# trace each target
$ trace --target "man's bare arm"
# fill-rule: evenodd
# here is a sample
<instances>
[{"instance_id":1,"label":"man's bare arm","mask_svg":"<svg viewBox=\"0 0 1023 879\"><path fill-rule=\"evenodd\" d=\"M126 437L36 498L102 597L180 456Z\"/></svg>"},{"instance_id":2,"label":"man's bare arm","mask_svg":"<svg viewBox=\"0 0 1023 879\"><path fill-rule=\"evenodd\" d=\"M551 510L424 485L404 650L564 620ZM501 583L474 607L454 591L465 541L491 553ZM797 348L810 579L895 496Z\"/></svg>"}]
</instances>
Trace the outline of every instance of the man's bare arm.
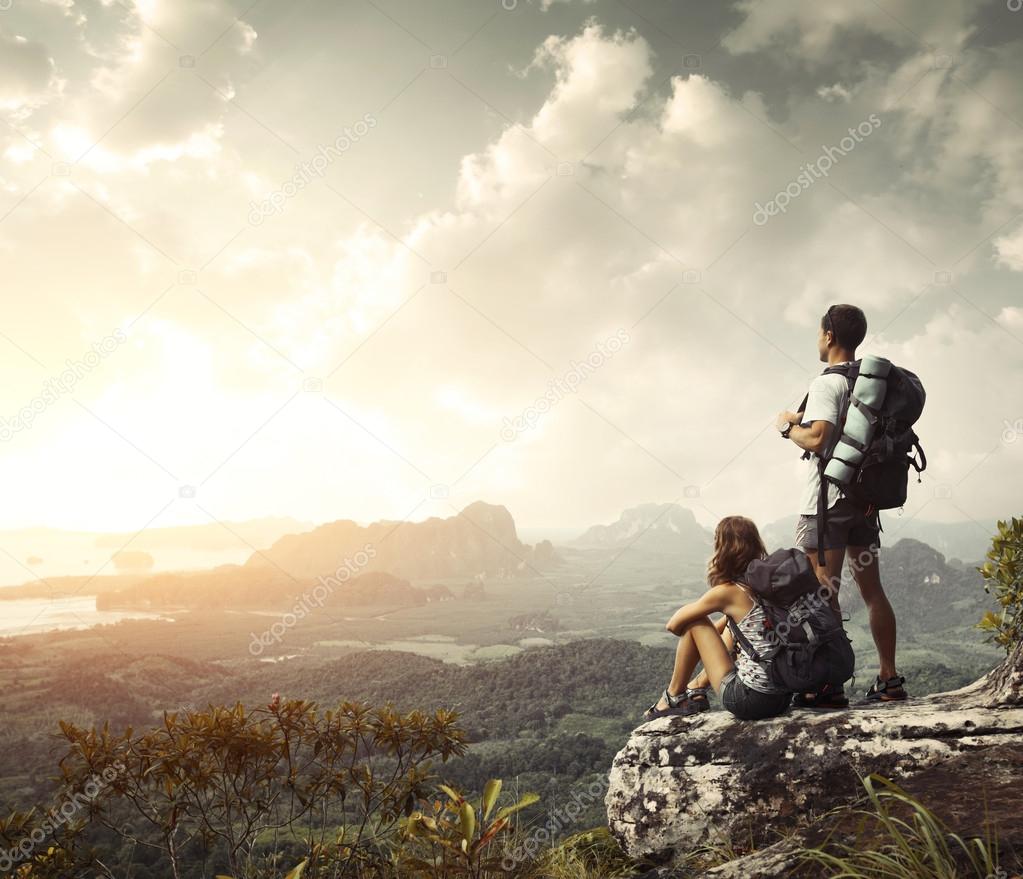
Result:
<instances>
[{"instance_id":1,"label":"man's bare arm","mask_svg":"<svg viewBox=\"0 0 1023 879\"><path fill-rule=\"evenodd\" d=\"M827 447L831 436L832 426L830 422L819 420L813 422L807 427L800 426L803 413L796 413L785 410L779 414L777 424L779 430L790 424L788 438L802 449L820 455Z\"/></svg>"},{"instance_id":2,"label":"man's bare arm","mask_svg":"<svg viewBox=\"0 0 1023 879\"><path fill-rule=\"evenodd\" d=\"M789 439L799 447L814 454L820 455L828 446L833 426L830 422L818 420L805 427L795 423L789 432Z\"/></svg>"}]
</instances>

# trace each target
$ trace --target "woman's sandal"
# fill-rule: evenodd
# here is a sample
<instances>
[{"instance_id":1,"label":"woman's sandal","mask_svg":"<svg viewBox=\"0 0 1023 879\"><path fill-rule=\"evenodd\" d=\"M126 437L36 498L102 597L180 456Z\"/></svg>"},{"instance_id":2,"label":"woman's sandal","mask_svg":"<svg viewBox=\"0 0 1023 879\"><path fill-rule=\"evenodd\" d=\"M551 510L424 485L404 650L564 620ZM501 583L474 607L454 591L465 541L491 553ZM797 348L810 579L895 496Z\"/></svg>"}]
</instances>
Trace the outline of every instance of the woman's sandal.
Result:
<instances>
[{"instance_id":1,"label":"woman's sandal","mask_svg":"<svg viewBox=\"0 0 1023 879\"><path fill-rule=\"evenodd\" d=\"M709 706L705 698L702 700L698 697L694 699L690 695L691 691L687 690L673 697L665 687L661 697L667 704L667 708L657 709L657 703L652 704L643 715L644 721L648 721L669 716L688 716L708 710Z\"/></svg>"},{"instance_id":2,"label":"woman's sandal","mask_svg":"<svg viewBox=\"0 0 1023 879\"><path fill-rule=\"evenodd\" d=\"M687 698L696 701L700 706L700 710L709 710L709 696L713 689L710 685L705 687L691 688L687 689L686 694Z\"/></svg>"}]
</instances>

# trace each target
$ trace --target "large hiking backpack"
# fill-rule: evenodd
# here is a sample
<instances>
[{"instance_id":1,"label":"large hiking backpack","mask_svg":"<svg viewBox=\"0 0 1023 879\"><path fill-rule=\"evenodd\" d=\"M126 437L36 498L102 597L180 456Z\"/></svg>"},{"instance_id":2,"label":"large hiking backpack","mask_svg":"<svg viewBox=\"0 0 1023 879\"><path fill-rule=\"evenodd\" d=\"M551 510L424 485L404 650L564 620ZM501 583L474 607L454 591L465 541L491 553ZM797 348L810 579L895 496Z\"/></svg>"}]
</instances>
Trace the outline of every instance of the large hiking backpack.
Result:
<instances>
[{"instance_id":1,"label":"large hiking backpack","mask_svg":"<svg viewBox=\"0 0 1023 879\"><path fill-rule=\"evenodd\" d=\"M754 661L763 665L779 686L792 692L815 692L827 685L840 686L852 676L855 664L854 653L840 616L830 605L830 590L820 583L806 554L797 548L777 550L765 559L752 561L741 579L764 610L765 641L771 646L765 655L757 651L733 620L728 623L738 646Z\"/></svg>"},{"instance_id":2,"label":"large hiking backpack","mask_svg":"<svg viewBox=\"0 0 1023 879\"><path fill-rule=\"evenodd\" d=\"M838 427L825 453L819 457L820 491L817 510L818 563L824 565L824 539L827 515L827 496L829 483L838 484L847 496L862 507L877 511L898 508L904 505L907 499L909 467L913 467L919 476L927 466L926 457L913 427L923 411L926 394L919 378L910 371L892 364L886 376L869 375L886 382L884 402L876 410L858 399L854 391L857 379L860 375L861 359L850 363L827 367L822 374L841 374L847 379L848 393L841 413ZM845 443L860 450L864 454L860 463L844 462L853 468L849 481L838 481L824 473L839 443ZM850 406L856 406L874 425L872 439L864 446L848 435L844 430ZM808 394L797 411L805 412ZM808 460L812 454L806 451L802 456Z\"/></svg>"}]
</instances>

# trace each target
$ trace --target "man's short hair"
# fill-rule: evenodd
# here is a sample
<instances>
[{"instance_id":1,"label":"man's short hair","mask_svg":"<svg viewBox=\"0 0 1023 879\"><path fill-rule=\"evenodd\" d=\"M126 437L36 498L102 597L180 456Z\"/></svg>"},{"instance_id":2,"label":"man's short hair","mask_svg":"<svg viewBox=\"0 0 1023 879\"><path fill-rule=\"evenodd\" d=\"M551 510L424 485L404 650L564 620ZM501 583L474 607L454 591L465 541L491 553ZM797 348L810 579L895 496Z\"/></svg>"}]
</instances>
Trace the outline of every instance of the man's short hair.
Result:
<instances>
[{"instance_id":1,"label":"man's short hair","mask_svg":"<svg viewBox=\"0 0 1023 879\"><path fill-rule=\"evenodd\" d=\"M837 344L843 348L851 351L856 349L863 341L866 336L867 328L867 321L863 311L856 306L845 304L831 305L821 320L821 326L823 330L832 332L834 338Z\"/></svg>"}]
</instances>

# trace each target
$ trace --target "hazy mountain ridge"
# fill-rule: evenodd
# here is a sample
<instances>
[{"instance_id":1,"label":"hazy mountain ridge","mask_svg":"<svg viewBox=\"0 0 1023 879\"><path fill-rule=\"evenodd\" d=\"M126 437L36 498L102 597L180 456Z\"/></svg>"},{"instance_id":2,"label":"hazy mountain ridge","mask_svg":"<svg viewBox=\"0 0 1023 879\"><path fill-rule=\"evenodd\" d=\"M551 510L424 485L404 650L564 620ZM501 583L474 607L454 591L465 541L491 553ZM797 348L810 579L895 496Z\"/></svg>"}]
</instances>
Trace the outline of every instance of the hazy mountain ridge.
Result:
<instances>
[{"instance_id":1,"label":"hazy mountain ridge","mask_svg":"<svg viewBox=\"0 0 1023 879\"><path fill-rule=\"evenodd\" d=\"M361 571L383 571L413 580L447 577L506 576L538 564L549 564L556 561L552 547L546 541L532 548L519 540L514 520L506 507L476 501L448 519L433 517L422 522L380 521L363 526L349 520L341 520L323 525L309 532L282 537L267 550L253 554L245 565L254 569L280 568L298 578L308 578L343 570L370 546L373 553Z\"/></svg>"},{"instance_id":2,"label":"hazy mountain ridge","mask_svg":"<svg viewBox=\"0 0 1023 879\"><path fill-rule=\"evenodd\" d=\"M518 540L514 519L505 507L476 502L449 519L432 518L421 522L382 521L363 526L347 519L329 523L313 530L280 538L269 549L253 553L244 565L226 565L207 571L162 573L147 578L117 592L105 594L97 599L97 609L130 607L254 609L283 607L303 593L312 593L322 581L331 588L329 603L355 605L377 602L401 608L454 597L445 586L417 588L410 583L454 576L476 582L491 577L534 572L559 563L558 555L548 540L531 547Z\"/></svg>"},{"instance_id":3,"label":"hazy mountain ridge","mask_svg":"<svg viewBox=\"0 0 1023 879\"><path fill-rule=\"evenodd\" d=\"M664 551L709 553L712 545L712 533L699 524L691 510L678 504L668 503L662 504L648 503L625 509L616 521L607 525L594 525L569 544L581 548L619 548L627 546Z\"/></svg>"},{"instance_id":4,"label":"hazy mountain ridge","mask_svg":"<svg viewBox=\"0 0 1023 879\"><path fill-rule=\"evenodd\" d=\"M984 558L991 543L991 536L998 529L995 519L982 523L971 520L950 523L922 521L914 518L903 519L893 512L884 512L882 516L882 525L886 530L882 532L882 543L908 538L924 543L938 551L947 559L957 558L967 563L979 562Z\"/></svg>"},{"instance_id":5,"label":"hazy mountain ridge","mask_svg":"<svg viewBox=\"0 0 1023 879\"><path fill-rule=\"evenodd\" d=\"M404 608L452 595L426 595L411 584L449 579L480 584L490 577L538 577L556 569L569 576L584 552L589 558L635 551L652 578L673 570L681 563L702 565L712 551L712 533L698 522L690 509L676 504L645 504L627 509L612 524L592 526L564 549L564 556L573 560L566 572L563 558L548 540L531 547L518 539L515 520L505 507L475 501L453 517L415 522L380 521L365 526L346 519L326 524L311 531L282 537L266 550L254 553L244 565L225 565L205 571L159 573L127 582L97 601L99 610L121 607L176 608L277 609L314 588L322 576L337 589L330 602L353 605L370 603L375 587L377 603ZM960 613L981 613L989 607L973 567L947 563L943 554L922 542L908 538L882 550L882 575L905 632L928 631L958 625ZM784 519L763 528L769 550L792 543L782 537L791 521ZM843 605L850 614L862 611L857 589L850 585L843 592ZM945 583L942 602L935 602L932 584ZM366 579L368 573L387 576Z\"/></svg>"}]
</instances>

